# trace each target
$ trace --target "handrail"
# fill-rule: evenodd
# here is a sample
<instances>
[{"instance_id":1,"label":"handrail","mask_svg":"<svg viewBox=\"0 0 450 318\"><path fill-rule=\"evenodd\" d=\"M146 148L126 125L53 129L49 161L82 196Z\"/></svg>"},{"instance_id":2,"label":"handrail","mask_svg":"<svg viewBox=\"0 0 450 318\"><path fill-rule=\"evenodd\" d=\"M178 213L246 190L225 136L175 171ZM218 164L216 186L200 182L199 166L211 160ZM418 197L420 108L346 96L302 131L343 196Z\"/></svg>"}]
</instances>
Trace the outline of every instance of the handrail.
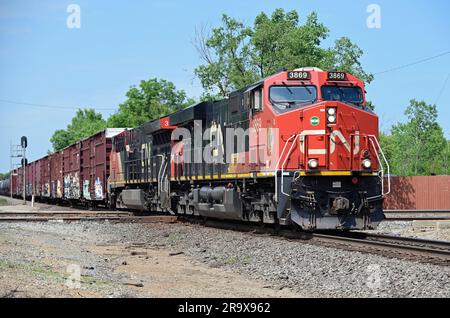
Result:
<instances>
[{"instance_id":1,"label":"handrail","mask_svg":"<svg viewBox=\"0 0 450 318\"><path fill-rule=\"evenodd\" d=\"M293 134L290 138L287 139L282 151L282 152L277 162L275 169L275 202L278 202L278 167L285 151L288 144L291 139L297 136L297 135Z\"/></svg>"},{"instance_id":2,"label":"handrail","mask_svg":"<svg viewBox=\"0 0 450 318\"><path fill-rule=\"evenodd\" d=\"M158 154L160 155L156 155L156 157L161 157L162 159L160 167L158 174L158 195L160 195L160 185L159 187L160 182L161 172L163 168L163 163L165 162L165 158L164 155L162 155Z\"/></svg>"},{"instance_id":3,"label":"handrail","mask_svg":"<svg viewBox=\"0 0 450 318\"><path fill-rule=\"evenodd\" d=\"M162 187L165 192L168 192L169 188L169 183L167 182L165 187L164 182L164 180L168 180L168 176L166 175L165 175L167 168L169 160L168 162L166 159L165 164L162 176L161 177L161 183Z\"/></svg>"},{"instance_id":4,"label":"handrail","mask_svg":"<svg viewBox=\"0 0 450 318\"><path fill-rule=\"evenodd\" d=\"M284 166L285 166L287 161L289 158L294 146L296 145L296 141L300 135L299 133L294 139L294 140L288 152L284 161L283 162L281 172L281 191L283 195L289 196L289 194L285 193L284 190Z\"/></svg>"},{"instance_id":5,"label":"handrail","mask_svg":"<svg viewBox=\"0 0 450 318\"><path fill-rule=\"evenodd\" d=\"M381 177L380 175L382 187L382 196L385 196L390 193L391 189L390 174L390 168L389 164L379 143L378 140L375 135L368 135L370 141L375 151L376 156L380 167ZM388 187L387 192L384 192L384 170L381 159L380 158L379 153L380 153L385 164L386 164L388 179L387 178L388 183ZM376 149L375 144L375 142L377 147Z\"/></svg>"}]
</instances>

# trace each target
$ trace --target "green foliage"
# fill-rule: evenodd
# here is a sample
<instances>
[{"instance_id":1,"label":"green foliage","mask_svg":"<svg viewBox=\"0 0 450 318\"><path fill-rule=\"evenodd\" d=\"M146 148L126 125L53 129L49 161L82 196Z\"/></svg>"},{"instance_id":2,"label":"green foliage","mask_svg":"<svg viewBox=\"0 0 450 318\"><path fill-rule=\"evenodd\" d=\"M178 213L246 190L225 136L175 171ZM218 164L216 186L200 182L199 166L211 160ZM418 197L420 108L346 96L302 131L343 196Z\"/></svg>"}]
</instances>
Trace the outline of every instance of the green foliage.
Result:
<instances>
[{"instance_id":1,"label":"green foliage","mask_svg":"<svg viewBox=\"0 0 450 318\"><path fill-rule=\"evenodd\" d=\"M445 174L450 175L450 140L447 140L445 148L442 152L442 170L443 170Z\"/></svg>"},{"instance_id":2,"label":"green foliage","mask_svg":"<svg viewBox=\"0 0 450 318\"><path fill-rule=\"evenodd\" d=\"M126 128L138 126L148 121L162 117L168 114L184 108L194 103L194 100L186 97L186 93L182 90L176 90L175 85L171 82L154 78L146 81L141 81L139 87L132 86L126 94L127 100L123 103L119 105L119 110L108 118L108 127Z\"/></svg>"},{"instance_id":3,"label":"green foliage","mask_svg":"<svg viewBox=\"0 0 450 318\"><path fill-rule=\"evenodd\" d=\"M291 11L286 13L281 9L276 9L270 18L264 13L261 13L256 17L254 25L254 33L251 40L254 52L253 57L253 62L257 68L261 78L268 76L276 72L280 68L293 69L304 66L314 66L322 68L329 68L332 66L331 61L332 53L330 50L321 48L320 45L323 40L327 38L329 30L323 24L318 21L317 14L313 12L308 16L304 25L299 25L299 17L297 11Z\"/></svg>"},{"instance_id":4,"label":"green foliage","mask_svg":"<svg viewBox=\"0 0 450 318\"><path fill-rule=\"evenodd\" d=\"M391 164L392 173L405 176L416 175L449 174L450 172L449 167L450 151L449 141L446 140L442 129L437 122L437 111L436 106L427 104L423 101L411 100L404 114L408 117L408 122L404 123L399 123L393 126L391 135L384 135L380 136L381 143Z\"/></svg>"},{"instance_id":5,"label":"green foliage","mask_svg":"<svg viewBox=\"0 0 450 318\"><path fill-rule=\"evenodd\" d=\"M62 130L57 130L53 135L50 140L53 146L54 151L60 150L68 146L101 130L106 128L106 121L103 119L101 114L96 112L92 109L79 109L66 129Z\"/></svg>"},{"instance_id":6,"label":"green foliage","mask_svg":"<svg viewBox=\"0 0 450 318\"><path fill-rule=\"evenodd\" d=\"M209 35L204 31L198 32L195 44L203 64L196 68L195 72L208 96L214 96L225 97L231 92L272 74L281 68L294 69L300 67L313 66L325 69L337 69L349 72L368 82L373 81L373 75L366 73L363 69L360 60L363 53L361 49L349 39L345 37L338 39L332 48L321 48L322 41L328 38L329 30L323 23L319 22L316 12L310 14L302 26L299 22L299 14L294 10L286 13L283 9L276 9L269 18L263 11L255 19L253 27L246 26L242 23L226 15L222 16L222 25L212 29Z\"/></svg>"},{"instance_id":7,"label":"green foliage","mask_svg":"<svg viewBox=\"0 0 450 318\"><path fill-rule=\"evenodd\" d=\"M249 40L252 31L242 23L226 15L222 15L222 26L212 30L212 34L209 37L202 32L197 33L197 39L195 44L200 57L206 62L195 69L195 73L199 78L203 87L209 96L214 95L213 91L217 88L219 96L226 96L236 85L243 86L253 82L256 78L249 68L250 47Z\"/></svg>"},{"instance_id":8,"label":"green foliage","mask_svg":"<svg viewBox=\"0 0 450 318\"><path fill-rule=\"evenodd\" d=\"M5 172L7 173L0 173L0 180L5 180L9 178L10 174L10 172Z\"/></svg>"},{"instance_id":9,"label":"green foliage","mask_svg":"<svg viewBox=\"0 0 450 318\"><path fill-rule=\"evenodd\" d=\"M92 109L79 109L67 128L55 131L51 139L54 151L60 150L107 127L136 127L149 120L155 119L176 111L196 102L186 97L186 93L183 90L177 91L173 83L163 80L159 80L155 78L147 81L141 81L139 87L131 87L127 93L127 100L119 106L119 110L110 116L106 122L103 118L101 114L97 113Z\"/></svg>"},{"instance_id":10,"label":"green foliage","mask_svg":"<svg viewBox=\"0 0 450 318\"><path fill-rule=\"evenodd\" d=\"M363 52L356 44L352 43L350 39L346 37L342 37L335 42L335 45L332 51L334 55L333 60L333 68L350 73L354 75L368 83L372 82L374 78L373 75L364 71L360 60L363 54Z\"/></svg>"},{"instance_id":11,"label":"green foliage","mask_svg":"<svg viewBox=\"0 0 450 318\"><path fill-rule=\"evenodd\" d=\"M372 101L370 101L366 100L366 107L373 111L375 110L375 106Z\"/></svg>"}]
</instances>

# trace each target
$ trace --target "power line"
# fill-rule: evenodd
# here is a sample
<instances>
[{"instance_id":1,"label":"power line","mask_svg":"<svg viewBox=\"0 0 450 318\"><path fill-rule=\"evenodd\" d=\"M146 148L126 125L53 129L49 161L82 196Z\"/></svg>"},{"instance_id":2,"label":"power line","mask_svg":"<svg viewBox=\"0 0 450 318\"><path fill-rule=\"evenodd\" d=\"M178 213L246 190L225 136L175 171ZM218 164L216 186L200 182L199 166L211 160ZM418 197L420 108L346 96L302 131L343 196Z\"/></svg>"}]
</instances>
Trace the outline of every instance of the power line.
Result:
<instances>
[{"instance_id":1,"label":"power line","mask_svg":"<svg viewBox=\"0 0 450 318\"><path fill-rule=\"evenodd\" d=\"M414 62L396 67L379 72L373 74L376 75L383 74L405 68L418 64L423 63L427 61L435 59L448 54L450 53L450 51L447 51L440 54L430 57L419 60Z\"/></svg>"},{"instance_id":2,"label":"power line","mask_svg":"<svg viewBox=\"0 0 450 318\"><path fill-rule=\"evenodd\" d=\"M0 99L0 102L12 104L22 105L36 107L56 109L73 110L80 109L80 107L69 107L54 105L41 104L31 103L12 101L13 100ZM450 53L450 51L447 51L440 54L430 57L426 58L407 64L396 67L379 72L374 73L373 75L377 75L386 73L398 70L429 61L440 57L446 55ZM436 101L440 98L448 80L450 73L449 73L440 92L438 97ZM97 110L113 111L117 109L111 108L93 108Z\"/></svg>"},{"instance_id":3,"label":"power line","mask_svg":"<svg viewBox=\"0 0 450 318\"><path fill-rule=\"evenodd\" d=\"M437 104L442 94L443 93L449 78L450 78L450 71L447 75L446 79L445 79L442 87L439 93L437 98L436 99L434 104Z\"/></svg>"},{"instance_id":4,"label":"power line","mask_svg":"<svg viewBox=\"0 0 450 318\"><path fill-rule=\"evenodd\" d=\"M56 109L71 110L75 110L83 108L81 107L68 107L55 105L39 104L33 103L21 102L3 99L0 99L0 102L12 104L29 106L36 107L45 108ZM105 110L112 111L117 109L111 108L94 108L94 110Z\"/></svg>"}]
</instances>

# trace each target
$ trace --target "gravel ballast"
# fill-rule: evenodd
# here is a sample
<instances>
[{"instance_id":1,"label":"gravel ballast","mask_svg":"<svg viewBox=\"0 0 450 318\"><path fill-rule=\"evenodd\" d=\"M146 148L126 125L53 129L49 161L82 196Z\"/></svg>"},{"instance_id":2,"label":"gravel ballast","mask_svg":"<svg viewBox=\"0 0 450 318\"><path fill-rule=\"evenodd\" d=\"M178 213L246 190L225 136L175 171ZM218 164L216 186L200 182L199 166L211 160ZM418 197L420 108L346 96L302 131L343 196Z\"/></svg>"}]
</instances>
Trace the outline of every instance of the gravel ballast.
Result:
<instances>
[{"instance_id":1,"label":"gravel ballast","mask_svg":"<svg viewBox=\"0 0 450 318\"><path fill-rule=\"evenodd\" d=\"M121 224L78 222L69 223L0 224L0 231L7 229L26 229L36 234L43 233L70 237L81 242L92 244L140 244L174 253L182 253L195 260L217 268L225 268L263 282L266 287L280 289L288 288L313 297L450 297L449 267L391 258L376 255L309 244L301 241L291 241L280 238L206 227L199 225L182 223L172 224ZM74 253L74 258L82 257Z\"/></svg>"}]
</instances>

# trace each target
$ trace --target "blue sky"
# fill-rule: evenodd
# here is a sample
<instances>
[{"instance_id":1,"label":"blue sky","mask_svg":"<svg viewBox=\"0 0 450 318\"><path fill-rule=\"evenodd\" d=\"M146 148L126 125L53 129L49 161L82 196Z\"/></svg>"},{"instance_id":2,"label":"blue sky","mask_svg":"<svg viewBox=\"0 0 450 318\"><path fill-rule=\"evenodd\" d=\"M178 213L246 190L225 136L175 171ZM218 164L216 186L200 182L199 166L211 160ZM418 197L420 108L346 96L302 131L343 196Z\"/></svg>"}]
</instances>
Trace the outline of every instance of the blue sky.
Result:
<instances>
[{"instance_id":1,"label":"blue sky","mask_svg":"<svg viewBox=\"0 0 450 318\"><path fill-rule=\"evenodd\" d=\"M43 156L51 146L49 140L54 130L67 127L77 107L113 109L124 100L127 89L141 80L156 77L170 80L193 97L198 97L202 92L200 84L194 77L193 70L200 62L192 43L196 26L217 26L223 12L252 25L255 15L262 11L270 13L277 7L298 11L303 21L308 13L314 10L330 30L330 38L322 45L329 46L339 37L348 36L364 50L363 64L366 70L375 73L450 51L450 4L449 0L423 1L387 1L383 0L357 1L314 1L210 0L106 1L94 0L48 1L0 0L0 100L73 107L73 110L41 108L0 102L0 171L9 171L9 141L18 142L23 134L29 137L28 157L33 160ZM391 125L404 120L403 112L411 98L422 99L432 104L438 99L439 122L444 128L446 137L450 139L450 82L442 89L450 71L450 54L426 62L377 76L374 82L367 87L368 98L374 102L380 118L381 129L388 130ZM377 3L381 9L381 29L369 29L366 24L368 4ZM77 3L81 9L81 29L67 29L67 5ZM101 110L106 118L113 110Z\"/></svg>"}]
</instances>

